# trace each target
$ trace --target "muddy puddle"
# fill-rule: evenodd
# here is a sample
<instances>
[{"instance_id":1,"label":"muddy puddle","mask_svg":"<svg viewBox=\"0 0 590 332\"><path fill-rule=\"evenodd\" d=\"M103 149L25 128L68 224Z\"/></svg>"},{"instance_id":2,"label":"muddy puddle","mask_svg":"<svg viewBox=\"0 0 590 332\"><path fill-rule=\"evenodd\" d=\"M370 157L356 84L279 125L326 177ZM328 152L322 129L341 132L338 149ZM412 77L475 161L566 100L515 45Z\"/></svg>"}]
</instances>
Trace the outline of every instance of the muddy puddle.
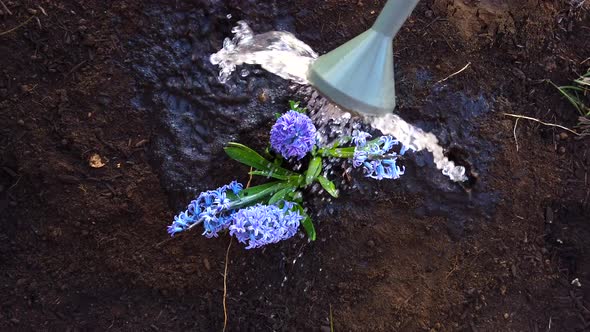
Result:
<instances>
[{"instance_id":1,"label":"muddy puddle","mask_svg":"<svg viewBox=\"0 0 590 332\"><path fill-rule=\"evenodd\" d=\"M323 108L326 102L310 88L292 84L253 66L246 66L235 73L226 85L217 81L218 69L209 62L209 56L220 48L224 38L231 35L230 29L238 20L247 19L255 31L286 30L301 35L291 24L292 18L270 5L270 13L257 11L233 13L225 5L217 3L206 11L189 6L171 7L152 5L146 12L153 24L132 42L135 57L132 66L138 78L137 96L133 103L139 108L152 113L158 124L154 137L153 162L158 165L162 186L168 191L172 206L180 209L195 193L234 179L245 179L243 169L224 155L223 146L230 141L238 141L260 149L264 148L275 113L284 112L289 98L307 102L313 113ZM493 162L494 147L478 135L477 122L484 121L493 101L480 92L475 94L452 90L444 84L433 84L431 73L424 69L414 73L396 71L397 79L429 89L429 96L422 100L400 94L397 99L412 101L411 110L401 114L403 118L423 129L434 133L448 150L449 157L468 168L472 176L469 182L461 185L452 182L435 168L431 155L426 152L411 153L404 161L407 171L401 180L379 183L362 177L361 172L354 172L352 182L339 181L343 196L336 202L320 199L313 200L310 207L316 214L331 213L352 204L356 194L379 196L412 194L422 198L422 202L415 210L416 216L440 216L448 218L451 233L459 237L467 225L480 217L490 218L498 195L491 191L486 178L488 165ZM351 131L353 121L350 125L340 126Z\"/></svg>"}]
</instances>

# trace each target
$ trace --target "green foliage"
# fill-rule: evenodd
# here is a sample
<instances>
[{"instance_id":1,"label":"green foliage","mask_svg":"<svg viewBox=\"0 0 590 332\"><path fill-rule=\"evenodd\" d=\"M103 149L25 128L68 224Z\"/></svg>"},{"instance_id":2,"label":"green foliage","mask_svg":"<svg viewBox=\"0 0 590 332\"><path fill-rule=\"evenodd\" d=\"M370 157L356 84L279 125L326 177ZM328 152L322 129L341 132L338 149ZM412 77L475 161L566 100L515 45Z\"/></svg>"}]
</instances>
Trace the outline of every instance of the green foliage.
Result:
<instances>
[{"instance_id":1,"label":"green foliage","mask_svg":"<svg viewBox=\"0 0 590 332\"><path fill-rule=\"evenodd\" d=\"M576 109L582 116L590 116L590 68L587 73L574 80L572 85L562 86L558 86L550 81L550 82Z\"/></svg>"},{"instance_id":2,"label":"green foliage","mask_svg":"<svg viewBox=\"0 0 590 332\"><path fill-rule=\"evenodd\" d=\"M305 183L306 185L310 185L316 180L320 173L322 169L322 158L320 157L314 157L310 162L308 168L307 172L306 170Z\"/></svg>"},{"instance_id":3,"label":"green foliage","mask_svg":"<svg viewBox=\"0 0 590 332\"><path fill-rule=\"evenodd\" d=\"M290 110L296 111L296 112L304 114L308 111L307 110L306 108L301 108L300 106L300 102L295 102L297 101L290 100L289 102Z\"/></svg>"},{"instance_id":4,"label":"green foliage","mask_svg":"<svg viewBox=\"0 0 590 332\"><path fill-rule=\"evenodd\" d=\"M300 173L283 168L284 159L279 155L272 153L269 148L265 149L262 155L247 146L233 142L229 143L224 149L228 156L235 160L252 168L249 174L254 176L264 177L275 181L245 189L236 197L232 197L231 208L239 208L258 203L277 204L281 205L284 200L293 203L292 211L296 211L303 216L302 225L311 241L316 239L316 232L312 220L303 207L303 196L300 190L318 182L327 193L334 197L338 197L338 191L334 183L322 174L324 157L353 158L355 147L339 147L350 142L351 137L344 137L323 148L314 147L310 153L311 157L305 171ZM299 102L289 101L290 110L302 113L306 112L306 108L301 108ZM282 115L276 114L277 118Z\"/></svg>"},{"instance_id":5,"label":"green foliage","mask_svg":"<svg viewBox=\"0 0 590 332\"><path fill-rule=\"evenodd\" d=\"M258 170L269 172L269 174L283 175L284 176L294 175L296 174L283 168L269 161L263 157L255 151L244 145L234 142L230 142L227 147L224 148L225 152L233 159Z\"/></svg>"},{"instance_id":6,"label":"green foliage","mask_svg":"<svg viewBox=\"0 0 590 332\"><path fill-rule=\"evenodd\" d=\"M251 175L275 179L276 181L244 189L238 196L233 199L231 204L232 208L240 208L257 203L278 204L284 201L294 202L293 209L303 216L302 225L311 241L316 239L316 232L311 218L302 206L302 195L299 190L306 187L318 181L324 189L332 196L337 197L338 193L333 182L321 175L323 160L322 156L318 155L318 149L312 150L312 158L308 165L307 170L303 173L299 173L282 168L283 159L279 156L275 156L266 150L264 154L268 159L264 157L252 149L239 143L231 142L224 149L228 156L237 161L254 169L248 173ZM299 104L294 104L290 106L297 108Z\"/></svg>"},{"instance_id":7,"label":"green foliage","mask_svg":"<svg viewBox=\"0 0 590 332\"><path fill-rule=\"evenodd\" d=\"M339 197L338 196L338 192L336 188L334 183L323 176L318 176L317 178L322 187L332 196L335 198Z\"/></svg>"}]
</instances>

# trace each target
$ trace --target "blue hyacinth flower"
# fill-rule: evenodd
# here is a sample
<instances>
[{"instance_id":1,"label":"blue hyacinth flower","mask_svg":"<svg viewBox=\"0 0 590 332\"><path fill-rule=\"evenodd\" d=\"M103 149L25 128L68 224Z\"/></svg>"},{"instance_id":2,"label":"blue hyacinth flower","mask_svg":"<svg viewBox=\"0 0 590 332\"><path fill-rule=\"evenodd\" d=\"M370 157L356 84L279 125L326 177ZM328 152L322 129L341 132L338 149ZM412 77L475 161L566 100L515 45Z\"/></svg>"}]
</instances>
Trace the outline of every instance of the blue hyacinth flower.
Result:
<instances>
[{"instance_id":1,"label":"blue hyacinth flower","mask_svg":"<svg viewBox=\"0 0 590 332\"><path fill-rule=\"evenodd\" d=\"M357 168L362 166L366 176L377 180L388 179L397 179L406 172L404 167L400 168L397 164L397 159L399 155L404 155L408 148L390 136L382 136L378 139L367 143L365 139L372 136L368 133L360 131L356 131L353 135L352 142L356 145L353 157L353 167ZM393 147L401 145L399 153L393 151Z\"/></svg>"},{"instance_id":2,"label":"blue hyacinth flower","mask_svg":"<svg viewBox=\"0 0 590 332\"><path fill-rule=\"evenodd\" d=\"M303 218L297 211L291 211L292 203L285 202L284 208L280 208L275 205L264 205L260 204L250 207L241 209L233 214L231 224L229 227L230 235L235 236L238 241L248 245L246 249L258 248L268 244L275 243L289 238L295 235Z\"/></svg>"},{"instance_id":3,"label":"blue hyacinth flower","mask_svg":"<svg viewBox=\"0 0 590 332\"><path fill-rule=\"evenodd\" d=\"M240 193L243 187L240 183L234 181L229 184L213 190L203 192L194 200L188 205L187 210L179 213L174 219L172 225L168 226L168 233L174 236L175 234L186 230L197 223L202 223L204 228L204 235L209 238L213 237L217 237L220 231L228 228L231 220L230 216L234 211L230 210L231 205L231 201L227 196L227 190L231 190L236 196Z\"/></svg>"},{"instance_id":4,"label":"blue hyacinth flower","mask_svg":"<svg viewBox=\"0 0 590 332\"><path fill-rule=\"evenodd\" d=\"M291 110L280 117L273 126L270 133L270 141L272 149L288 159L294 157L301 160L305 155L311 151L316 143L316 129L309 117L304 114Z\"/></svg>"}]
</instances>

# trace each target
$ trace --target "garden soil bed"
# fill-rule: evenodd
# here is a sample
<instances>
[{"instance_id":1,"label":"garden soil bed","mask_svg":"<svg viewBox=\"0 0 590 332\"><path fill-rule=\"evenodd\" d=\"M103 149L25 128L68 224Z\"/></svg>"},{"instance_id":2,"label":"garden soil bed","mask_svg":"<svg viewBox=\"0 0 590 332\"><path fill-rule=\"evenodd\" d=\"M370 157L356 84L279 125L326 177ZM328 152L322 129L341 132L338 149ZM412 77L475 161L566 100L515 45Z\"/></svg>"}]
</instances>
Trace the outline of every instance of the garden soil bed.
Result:
<instances>
[{"instance_id":1,"label":"garden soil bed","mask_svg":"<svg viewBox=\"0 0 590 332\"><path fill-rule=\"evenodd\" d=\"M460 215L417 213L428 195L395 190L396 183L376 183L370 193L350 190L332 204L334 209L317 217L318 240L311 243L299 238L261 250L246 250L234 241L229 252L227 288L227 314L229 331L330 331L330 310L336 331L589 331L590 325L590 201L589 194L590 138L580 139L562 130L523 120L506 117L503 112L521 114L572 127L577 124L577 113L545 79L565 85L590 65L590 4L582 1L423 0L394 43L400 114L414 123L426 115L412 111L422 105L435 84L470 63L468 68L443 83L454 90L486 95L491 110L472 121L476 135L494 146L492 161L464 198L468 206L469 192L483 182L496 197L490 216L471 217L458 229L453 225ZM148 331L183 330L214 331L223 329L224 262L230 238L206 239L193 232L168 240L166 230L180 202L165 180L155 144L160 134L157 109L139 107L133 102L144 83L134 70L134 41L145 36L155 22L145 9L150 6L177 8L227 8L233 18L223 30L226 36L236 19L245 19L255 26L281 12L292 31L319 52L327 52L369 27L384 2L372 1L149 1L2 0L0 19L0 331L76 331L87 330ZM232 163L221 154L206 185L246 179L244 168L222 170ZM272 116L256 132L242 137L267 139ZM438 113L429 119L443 127L448 119ZM426 70L430 76L422 86L416 78ZM213 43L220 48L222 35L217 34ZM208 188L202 183L191 184L201 191ZM460 157L468 164L470 155Z\"/></svg>"}]
</instances>

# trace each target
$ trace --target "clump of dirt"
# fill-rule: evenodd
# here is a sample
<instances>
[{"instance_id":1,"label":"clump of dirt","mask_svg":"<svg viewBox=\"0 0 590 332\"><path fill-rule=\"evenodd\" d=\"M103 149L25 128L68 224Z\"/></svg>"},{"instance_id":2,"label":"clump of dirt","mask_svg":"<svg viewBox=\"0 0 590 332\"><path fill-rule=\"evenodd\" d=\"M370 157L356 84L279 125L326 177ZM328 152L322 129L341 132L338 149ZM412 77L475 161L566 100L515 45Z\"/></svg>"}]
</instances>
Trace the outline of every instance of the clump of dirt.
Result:
<instances>
[{"instance_id":1,"label":"clump of dirt","mask_svg":"<svg viewBox=\"0 0 590 332\"><path fill-rule=\"evenodd\" d=\"M446 14L446 16L452 23L456 25L459 33L465 38L473 38L489 36L494 37L499 34L503 35L516 33L516 26L515 19L511 16L515 8L522 8L523 3L516 4L513 2L501 0L467 1L438 0L434 5L437 9ZM529 0L528 6L533 3ZM525 0L524 6L527 5Z\"/></svg>"}]
</instances>

